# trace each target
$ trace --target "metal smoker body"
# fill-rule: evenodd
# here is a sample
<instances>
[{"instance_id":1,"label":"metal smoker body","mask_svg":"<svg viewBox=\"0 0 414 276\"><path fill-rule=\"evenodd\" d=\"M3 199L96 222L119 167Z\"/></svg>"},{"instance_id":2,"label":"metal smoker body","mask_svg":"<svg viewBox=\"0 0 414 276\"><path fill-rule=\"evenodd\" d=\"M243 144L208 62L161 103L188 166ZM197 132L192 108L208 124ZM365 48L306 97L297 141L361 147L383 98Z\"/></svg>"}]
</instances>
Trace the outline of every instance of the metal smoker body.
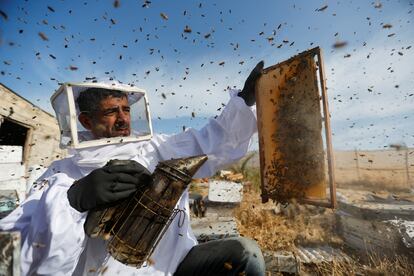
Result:
<instances>
[{"instance_id":1,"label":"metal smoker body","mask_svg":"<svg viewBox=\"0 0 414 276\"><path fill-rule=\"evenodd\" d=\"M176 204L184 191L190 182L192 177L207 159L207 155L201 155L187 158L175 159L160 162L152 175L153 181L152 185L139 190L130 198L122 202L115 206L102 210L96 210L89 213L84 226L88 236L93 237L100 237L109 241L108 246L108 250L113 257L124 264L139 267L148 259L170 224L178 213L183 212L182 210L175 209ZM129 160L111 160L109 164L124 164ZM180 218L179 223L184 220Z\"/></svg>"}]
</instances>

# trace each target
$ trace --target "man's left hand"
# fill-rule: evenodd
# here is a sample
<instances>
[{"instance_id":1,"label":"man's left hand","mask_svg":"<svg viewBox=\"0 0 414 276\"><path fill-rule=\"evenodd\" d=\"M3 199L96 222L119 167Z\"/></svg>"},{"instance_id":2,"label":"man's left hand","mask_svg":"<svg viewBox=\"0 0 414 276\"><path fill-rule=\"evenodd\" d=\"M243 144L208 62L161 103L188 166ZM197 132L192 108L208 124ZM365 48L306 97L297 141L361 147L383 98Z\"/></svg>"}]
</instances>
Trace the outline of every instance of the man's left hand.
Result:
<instances>
[{"instance_id":1,"label":"man's left hand","mask_svg":"<svg viewBox=\"0 0 414 276\"><path fill-rule=\"evenodd\" d=\"M238 93L238 97L239 96L244 99L246 105L250 106L254 105L256 101L255 94L255 90L256 82L262 74L263 69L264 65L264 61L260 61L251 72L246 81L244 87L242 91Z\"/></svg>"}]
</instances>

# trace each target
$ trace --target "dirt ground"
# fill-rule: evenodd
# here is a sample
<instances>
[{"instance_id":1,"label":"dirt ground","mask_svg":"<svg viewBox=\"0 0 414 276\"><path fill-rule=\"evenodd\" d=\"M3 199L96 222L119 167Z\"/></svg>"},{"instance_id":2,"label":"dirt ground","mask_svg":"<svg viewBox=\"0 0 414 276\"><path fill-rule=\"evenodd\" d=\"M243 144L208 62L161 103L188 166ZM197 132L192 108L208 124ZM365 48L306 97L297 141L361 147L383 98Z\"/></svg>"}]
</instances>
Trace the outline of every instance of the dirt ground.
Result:
<instances>
[{"instance_id":1,"label":"dirt ground","mask_svg":"<svg viewBox=\"0 0 414 276\"><path fill-rule=\"evenodd\" d=\"M255 239L263 249L275 251L278 250L294 250L296 245L324 244L328 243L337 246L342 246L342 241L339 236L335 233L334 224L334 212L330 209L294 204L290 204L285 207L269 202L262 205L260 195L257 191L244 192L242 204L236 209L234 214L237 220L239 230L241 235Z\"/></svg>"},{"instance_id":2,"label":"dirt ground","mask_svg":"<svg viewBox=\"0 0 414 276\"><path fill-rule=\"evenodd\" d=\"M260 192L260 174L257 166L253 167L246 163L256 163L257 154L253 154L228 169L236 173L243 173L244 192L242 202L233 212L240 234L257 241L263 251L287 251L296 252L298 246L309 246L328 245L332 247L341 249L349 258L345 261L335 261L328 263L322 263L308 267L303 267L303 275L414 275L414 261L404 256L396 256L392 259L380 257L374 253L367 253L363 256L347 247L337 231L335 217L335 210L307 205L291 204L284 206L270 201L264 205L261 201ZM352 181L348 179L337 186L337 197L345 196L349 202L357 202L371 196L376 198L414 201L414 193L405 186L395 186L388 183L375 181ZM198 192L204 196L208 194L208 179L192 186L192 190ZM215 178L220 178L216 174ZM269 275L275 275L269 272Z\"/></svg>"},{"instance_id":3,"label":"dirt ground","mask_svg":"<svg viewBox=\"0 0 414 276\"><path fill-rule=\"evenodd\" d=\"M346 260L341 262L323 263L309 267L304 267L301 275L414 275L414 261L402 256L396 256L392 259L383 258L372 254L367 258L362 259L357 253L347 248L340 236L336 232L334 210L306 205L292 204L285 207L270 202L262 204L259 192L255 189L244 191L243 200L239 208L235 209L234 214L241 235L251 238L257 241L263 251L267 250L274 251L285 250L295 252L297 245L306 246L329 245L336 248L341 248L350 257ZM367 195L368 191L348 189L338 191L348 196L353 200L357 201ZM406 199L412 199L412 194L398 194L378 190L375 194L380 197L386 198L390 196L399 197Z\"/></svg>"}]
</instances>

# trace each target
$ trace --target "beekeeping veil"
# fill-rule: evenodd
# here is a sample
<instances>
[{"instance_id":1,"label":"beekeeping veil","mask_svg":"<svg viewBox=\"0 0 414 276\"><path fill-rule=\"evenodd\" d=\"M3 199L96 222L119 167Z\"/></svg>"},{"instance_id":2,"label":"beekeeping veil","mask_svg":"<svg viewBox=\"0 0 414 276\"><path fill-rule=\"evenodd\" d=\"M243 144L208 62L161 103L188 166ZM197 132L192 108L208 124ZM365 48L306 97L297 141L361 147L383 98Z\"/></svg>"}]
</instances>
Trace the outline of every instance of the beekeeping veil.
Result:
<instances>
[{"instance_id":1,"label":"beekeeping veil","mask_svg":"<svg viewBox=\"0 0 414 276\"><path fill-rule=\"evenodd\" d=\"M51 100L52 105L55 111L61 132L61 137L60 144L61 148L82 148L94 146L113 144L127 142L149 140L152 136L152 127L148 101L145 90L139 88L117 83L65 83L52 95ZM96 88L112 90L117 90L127 95L128 103L130 107L131 126L131 134L128 136L94 139L90 131L85 129L79 121L78 117L80 113L79 107L76 100L82 91L90 88Z\"/></svg>"}]
</instances>

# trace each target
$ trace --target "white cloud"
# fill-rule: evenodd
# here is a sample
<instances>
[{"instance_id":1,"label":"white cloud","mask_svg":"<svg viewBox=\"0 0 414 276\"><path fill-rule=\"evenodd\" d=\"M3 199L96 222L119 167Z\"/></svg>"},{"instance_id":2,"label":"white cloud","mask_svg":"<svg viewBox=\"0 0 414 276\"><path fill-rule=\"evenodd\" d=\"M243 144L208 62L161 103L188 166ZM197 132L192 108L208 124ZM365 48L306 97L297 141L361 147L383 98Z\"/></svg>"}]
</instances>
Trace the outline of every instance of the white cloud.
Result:
<instances>
[{"instance_id":1,"label":"white cloud","mask_svg":"<svg viewBox=\"0 0 414 276\"><path fill-rule=\"evenodd\" d=\"M230 63L220 66L217 61L210 65L210 60L221 60L217 56L213 58L208 56L204 56L183 64L151 64L143 65L142 68L146 68L151 71L144 80L142 77L146 73L140 73L141 81L134 84L147 90L150 101L151 111L155 117L159 116L163 118L171 118L183 116L191 116L191 112L195 112L197 116L211 116L218 113L217 109L228 102L229 95L225 88L235 86L240 89L243 87L244 80L247 76L246 72L239 74L241 66L237 64L234 60ZM131 66L121 75L123 80L127 82L132 82L135 78L131 75L137 71ZM166 96L166 100L162 96L162 92Z\"/></svg>"},{"instance_id":2,"label":"white cloud","mask_svg":"<svg viewBox=\"0 0 414 276\"><path fill-rule=\"evenodd\" d=\"M327 62L327 82L332 118L335 121L340 121L349 118L355 121L361 119L393 116L406 114L414 110L414 97L409 98L409 94L414 93L413 72L414 55L411 50L400 49L403 46L407 46L414 41L410 36L403 39L409 43L405 45L390 38L383 34L380 34L368 41L366 47L361 47L352 52L350 58L343 58L344 52L342 51L330 56ZM370 48L374 45L374 49ZM402 57L398 52L402 53ZM368 91L369 88L372 92Z\"/></svg>"},{"instance_id":3,"label":"white cloud","mask_svg":"<svg viewBox=\"0 0 414 276\"><path fill-rule=\"evenodd\" d=\"M414 137L408 133L414 133L414 125L409 123L414 119L414 91L413 72L414 56L411 49L406 50L406 47L413 44L414 40L409 34L400 33L398 39L389 38L386 34L380 33L367 41L367 46L358 48L351 52L351 58L343 58L348 49L331 55L326 63L328 93L330 101L330 109L332 121L332 127L334 134L334 146L341 148L380 148L397 141L404 142L410 146L414 146Z\"/></svg>"},{"instance_id":4,"label":"white cloud","mask_svg":"<svg viewBox=\"0 0 414 276\"><path fill-rule=\"evenodd\" d=\"M386 32L380 32L366 40L366 46L361 46L355 49L348 47L329 53L325 48L325 63L330 110L332 117L332 127L335 134L334 145L341 147L362 147L375 144L378 148L393 139L404 139L408 145L414 145L414 139L405 133L414 133L414 125L406 123L414 117L414 96L408 96L414 93L414 66L414 48L406 49L407 46L414 44L414 39L411 31L400 31L393 37L388 37ZM104 68L111 68L111 64L105 64L105 60L99 61L99 65L91 65L91 60L77 59L78 71L63 70L70 64L62 64L45 56L32 68L38 68L35 73L46 83L52 75L62 81L83 81L86 76L95 76L100 79L113 75L123 82L132 82L148 91L153 117L170 118L188 116L193 112L198 116L211 116L219 113L218 108L228 101L228 93L223 90L228 86L242 88L245 78L258 60L249 60L242 66L237 63L241 60L236 54L228 56L218 53L187 60L181 59L180 63L171 58L165 61L159 58L157 62L144 64L141 60L136 64L126 62L122 72L106 75ZM264 49L256 54L257 58L273 56L274 49ZM48 92L56 89L58 85L41 88ZM222 67L218 64L221 60L226 62ZM375 126L369 126L368 121L374 122ZM348 58L342 57L348 53L352 55ZM167 96L166 100L161 96L162 92ZM150 69L149 75L144 73ZM215 61L212 65L209 61Z\"/></svg>"},{"instance_id":5,"label":"white cloud","mask_svg":"<svg viewBox=\"0 0 414 276\"><path fill-rule=\"evenodd\" d=\"M45 56L38 60L34 60L31 65L34 69L34 77L41 82L42 86L35 84L32 87L31 97L41 98L41 106L47 110L53 113L49 101L50 96L59 86L57 82L84 82L86 77L95 77L99 81L106 81L112 77L125 83L131 83L146 90L149 97L152 117L172 118L191 115L193 111L198 116L209 117L219 113L218 109L228 102L229 96L226 87L232 87L242 88L246 77L254 65L250 68L238 64L239 60L217 56L205 56L175 64L170 58L168 62L158 62L134 65L132 62L118 72L105 73L107 68L111 68L111 64L106 64L105 60L100 61L98 65L92 65L90 60L86 58L78 58L75 65L79 69L71 72L68 68L71 64L66 64L63 59L52 60ZM218 65L220 60L226 61L224 65ZM56 82L51 82L51 78L55 78ZM166 95L166 99L162 98L162 94ZM144 72L151 71L148 75ZM209 62L215 60L214 64Z\"/></svg>"}]
</instances>

